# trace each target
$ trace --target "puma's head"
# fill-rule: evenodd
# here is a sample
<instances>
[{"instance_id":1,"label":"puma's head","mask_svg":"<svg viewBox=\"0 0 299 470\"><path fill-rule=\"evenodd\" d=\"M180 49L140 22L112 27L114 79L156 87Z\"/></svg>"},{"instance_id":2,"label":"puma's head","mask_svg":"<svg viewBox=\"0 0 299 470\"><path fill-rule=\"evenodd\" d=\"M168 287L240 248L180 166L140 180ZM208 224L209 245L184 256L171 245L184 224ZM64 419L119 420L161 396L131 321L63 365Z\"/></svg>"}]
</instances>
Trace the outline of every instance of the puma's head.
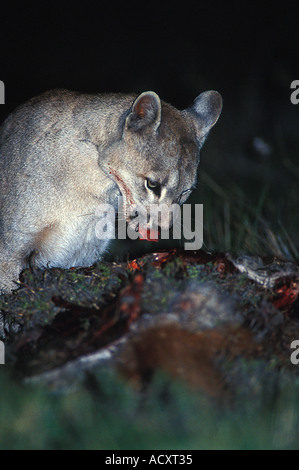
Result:
<instances>
[{"instance_id":1,"label":"puma's head","mask_svg":"<svg viewBox=\"0 0 299 470\"><path fill-rule=\"evenodd\" d=\"M181 204L185 202L196 185L197 170L200 150L210 130L217 121L222 109L222 97L217 91L208 91L200 94L195 100L192 106L182 111L178 110L172 106L161 101L158 95L151 91L143 93L137 97L128 111L124 120L121 140L111 146L108 167L109 173L117 184L125 202L127 220L134 215L140 206L147 208L153 204L159 204L170 208L172 204ZM161 228L168 229L172 222L171 213L167 216L166 211L159 224ZM148 229L158 222L147 218L144 223L143 229Z\"/></svg>"}]
</instances>

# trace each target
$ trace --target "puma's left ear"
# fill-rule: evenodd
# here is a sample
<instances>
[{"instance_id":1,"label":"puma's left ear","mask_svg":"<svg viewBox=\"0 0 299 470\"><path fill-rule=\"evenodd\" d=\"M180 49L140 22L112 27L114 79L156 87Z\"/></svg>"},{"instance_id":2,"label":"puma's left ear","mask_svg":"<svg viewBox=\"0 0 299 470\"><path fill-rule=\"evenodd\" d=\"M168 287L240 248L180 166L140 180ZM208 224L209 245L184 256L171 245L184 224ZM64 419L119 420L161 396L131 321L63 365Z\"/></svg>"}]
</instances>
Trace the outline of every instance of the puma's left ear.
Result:
<instances>
[{"instance_id":1,"label":"puma's left ear","mask_svg":"<svg viewBox=\"0 0 299 470\"><path fill-rule=\"evenodd\" d=\"M192 115L194 124L195 124L197 138L200 143L203 143L208 134L210 130L216 123L221 113L222 109L222 98L220 94L216 91L207 91L200 94L195 100L192 107L185 111Z\"/></svg>"},{"instance_id":2,"label":"puma's left ear","mask_svg":"<svg viewBox=\"0 0 299 470\"><path fill-rule=\"evenodd\" d=\"M139 95L133 104L130 112L126 119L126 128L134 131L138 131L147 128L156 131L161 123L161 102L159 96L155 93L151 91L147 91Z\"/></svg>"}]
</instances>

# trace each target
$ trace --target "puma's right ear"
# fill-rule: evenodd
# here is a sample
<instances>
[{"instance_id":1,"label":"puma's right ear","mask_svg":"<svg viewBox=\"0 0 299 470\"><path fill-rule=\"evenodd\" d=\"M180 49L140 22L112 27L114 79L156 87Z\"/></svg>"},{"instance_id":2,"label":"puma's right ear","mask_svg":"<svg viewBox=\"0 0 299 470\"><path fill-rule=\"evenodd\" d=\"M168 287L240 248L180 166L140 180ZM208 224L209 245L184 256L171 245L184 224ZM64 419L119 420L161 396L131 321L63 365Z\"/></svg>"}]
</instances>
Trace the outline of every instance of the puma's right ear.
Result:
<instances>
[{"instance_id":1,"label":"puma's right ear","mask_svg":"<svg viewBox=\"0 0 299 470\"><path fill-rule=\"evenodd\" d=\"M150 91L140 94L134 102L131 110L129 114L126 119L126 128L130 130L137 131L143 130L147 128L156 131L161 123L161 102L159 97L155 92Z\"/></svg>"},{"instance_id":2,"label":"puma's right ear","mask_svg":"<svg viewBox=\"0 0 299 470\"><path fill-rule=\"evenodd\" d=\"M216 123L221 113L222 109L222 98L220 94L216 91L207 91L200 94L195 100L191 108L188 108L186 111L193 117L193 121L195 125L196 130L197 140L201 143L203 143L207 136L210 130Z\"/></svg>"}]
</instances>

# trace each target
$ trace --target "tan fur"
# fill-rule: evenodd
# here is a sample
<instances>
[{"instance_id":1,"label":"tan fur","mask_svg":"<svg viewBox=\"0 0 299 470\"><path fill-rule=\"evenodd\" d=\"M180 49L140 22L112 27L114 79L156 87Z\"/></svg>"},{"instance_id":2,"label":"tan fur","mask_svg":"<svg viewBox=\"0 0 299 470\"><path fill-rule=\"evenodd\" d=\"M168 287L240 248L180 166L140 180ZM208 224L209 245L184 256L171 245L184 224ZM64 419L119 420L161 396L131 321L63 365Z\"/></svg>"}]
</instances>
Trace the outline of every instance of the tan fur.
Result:
<instances>
[{"instance_id":1,"label":"tan fur","mask_svg":"<svg viewBox=\"0 0 299 470\"><path fill-rule=\"evenodd\" d=\"M87 95L65 90L54 90L32 99L18 108L9 116L0 129L0 293L9 292L16 287L15 282L31 254L35 253L34 262L41 267L68 267L91 265L104 254L110 241L96 238L95 229L98 218L96 211L99 204L112 204L116 211L119 195L126 196L127 204L151 204L157 202L170 205L195 184L200 149L210 129L216 122L221 111L222 101L220 94L213 91L200 94L190 108L180 111L163 101L153 92L145 92L138 96L117 94ZM160 183L162 198L147 188L145 182L147 178Z\"/></svg>"}]
</instances>

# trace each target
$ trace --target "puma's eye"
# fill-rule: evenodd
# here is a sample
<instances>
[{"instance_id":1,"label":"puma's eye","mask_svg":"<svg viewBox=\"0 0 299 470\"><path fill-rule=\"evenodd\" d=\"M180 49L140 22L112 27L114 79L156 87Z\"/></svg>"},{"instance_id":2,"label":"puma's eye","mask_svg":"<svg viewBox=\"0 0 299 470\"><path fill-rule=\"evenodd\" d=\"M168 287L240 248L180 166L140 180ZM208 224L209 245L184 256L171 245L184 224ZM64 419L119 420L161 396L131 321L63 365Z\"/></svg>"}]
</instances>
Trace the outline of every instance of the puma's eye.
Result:
<instances>
[{"instance_id":1,"label":"puma's eye","mask_svg":"<svg viewBox=\"0 0 299 470\"><path fill-rule=\"evenodd\" d=\"M152 191L158 196L160 196L161 191L161 187L160 183L151 180L147 178L145 181L145 184L146 188Z\"/></svg>"},{"instance_id":2,"label":"puma's eye","mask_svg":"<svg viewBox=\"0 0 299 470\"><path fill-rule=\"evenodd\" d=\"M147 178L146 183L148 188L150 189L154 189L158 187L159 185L159 183L152 181L148 179Z\"/></svg>"}]
</instances>

